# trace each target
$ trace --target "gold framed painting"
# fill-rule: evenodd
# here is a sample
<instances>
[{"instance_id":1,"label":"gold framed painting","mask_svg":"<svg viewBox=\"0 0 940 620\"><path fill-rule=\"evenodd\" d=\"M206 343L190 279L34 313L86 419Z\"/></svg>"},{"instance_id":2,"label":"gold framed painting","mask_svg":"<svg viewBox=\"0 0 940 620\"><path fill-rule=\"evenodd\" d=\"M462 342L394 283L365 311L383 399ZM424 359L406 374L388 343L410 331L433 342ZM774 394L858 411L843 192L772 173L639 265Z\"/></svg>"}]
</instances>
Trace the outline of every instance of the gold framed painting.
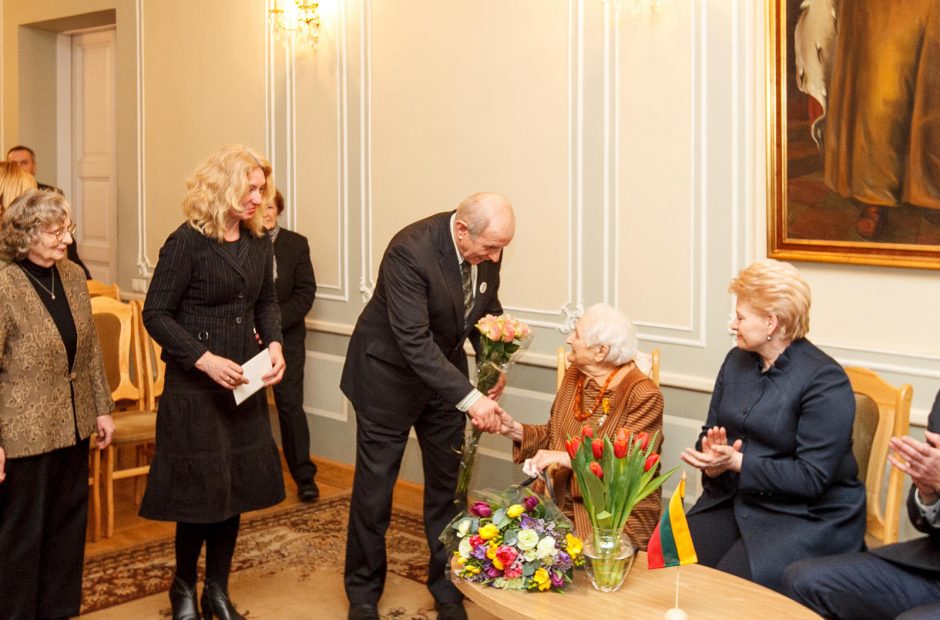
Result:
<instances>
[{"instance_id":1,"label":"gold framed painting","mask_svg":"<svg viewBox=\"0 0 940 620\"><path fill-rule=\"evenodd\" d=\"M768 253L771 257L790 260L940 269L940 4L934 0L767 0L768 201Z\"/></svg>"}]
</instances>

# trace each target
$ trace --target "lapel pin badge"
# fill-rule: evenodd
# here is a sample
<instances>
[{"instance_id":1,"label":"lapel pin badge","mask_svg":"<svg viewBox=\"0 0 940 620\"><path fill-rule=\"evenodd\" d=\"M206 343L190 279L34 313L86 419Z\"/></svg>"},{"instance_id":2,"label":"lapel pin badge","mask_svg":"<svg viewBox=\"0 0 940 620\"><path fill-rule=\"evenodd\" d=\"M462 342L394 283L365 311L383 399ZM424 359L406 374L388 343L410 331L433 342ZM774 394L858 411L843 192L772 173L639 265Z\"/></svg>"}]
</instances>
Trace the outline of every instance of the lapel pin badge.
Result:
<instances>
[{"instance_id":1,"label":"lapel pin badge","mask_svg":"<svg viewBox=\"0 0 940 620\"><path fill-rule=\"evenodd\" d=\"M479 287L479 291L481 294L486 292L487 288L487 284L486 282L482 282Z\"/></svg>"}]
</instances>

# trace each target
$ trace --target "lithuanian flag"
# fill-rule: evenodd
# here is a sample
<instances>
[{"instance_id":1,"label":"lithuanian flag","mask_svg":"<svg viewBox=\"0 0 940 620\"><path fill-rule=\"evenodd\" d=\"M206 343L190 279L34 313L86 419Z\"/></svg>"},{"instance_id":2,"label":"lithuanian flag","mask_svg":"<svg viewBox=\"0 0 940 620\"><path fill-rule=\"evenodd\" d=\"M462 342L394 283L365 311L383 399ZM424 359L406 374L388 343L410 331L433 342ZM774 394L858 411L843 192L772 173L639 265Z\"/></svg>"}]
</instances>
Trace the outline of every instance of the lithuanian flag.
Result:
<instances>
[{"instance_id":1,"label":"lithuanian flag","mask_svg":"<svg viewBox=\"0 0 940 620\"><path fill-rule=\"evenodd\" d=\"M652 569L697 563L698 559L694 548L683 507L683 502L685 486L684 474L648 543L647 552L648 568Z\"/></svg>"}]
</instances>

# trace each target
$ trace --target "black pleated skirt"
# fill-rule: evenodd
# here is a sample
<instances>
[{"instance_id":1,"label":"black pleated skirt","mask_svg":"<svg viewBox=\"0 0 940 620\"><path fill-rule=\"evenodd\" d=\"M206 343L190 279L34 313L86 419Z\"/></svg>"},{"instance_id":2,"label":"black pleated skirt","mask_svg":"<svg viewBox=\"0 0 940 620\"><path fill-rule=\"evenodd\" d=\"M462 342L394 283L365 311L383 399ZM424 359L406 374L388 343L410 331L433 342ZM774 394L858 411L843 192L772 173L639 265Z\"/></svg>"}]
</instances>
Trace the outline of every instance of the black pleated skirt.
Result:
<instances>
[{"instance_id":1,"label":"black pleated skirt","mask_svg":"<svg viewBox=\"0 0 940 620\"><path fill-rule=\"evenodd\" d=\"M238 514L278 504L285 496L280 459L273 437L264 389L236 407L232 392L221 388L199 370L183 371L170 362L167 368L166 386L160 401L157 422L156 452L151 466L147 488L141 504L140 516L156 520L198 523L216 523Z\"/></svg>"}]
</instances>

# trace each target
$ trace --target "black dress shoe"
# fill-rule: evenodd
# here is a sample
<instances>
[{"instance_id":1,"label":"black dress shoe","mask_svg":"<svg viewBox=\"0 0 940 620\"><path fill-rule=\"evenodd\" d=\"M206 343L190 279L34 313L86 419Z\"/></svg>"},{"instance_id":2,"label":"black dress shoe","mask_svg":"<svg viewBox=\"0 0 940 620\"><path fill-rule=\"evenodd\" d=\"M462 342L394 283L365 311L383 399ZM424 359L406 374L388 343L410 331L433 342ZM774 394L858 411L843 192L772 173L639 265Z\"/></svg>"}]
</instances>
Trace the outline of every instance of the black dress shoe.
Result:
<instances>
[{"instance_id":1,"label":"black dress shoe","mask_svg":"<svg viewBox=\"0 0 940 620\"><path fill-rule=\"evenodd\" d=\"M192 588L178 577L174 577L169 593L172 609L172 616L173 620L199 620L196 593L194 588Z\"/></svg>"},{"instance_id":2,"label":"black dress shoe","mask_svg":"<svg viewBox=\"0 0 940 620\"><path fill-rule=\"evenodd\" d=\"M210 580L206 580L201 599L201 603L202 613L205 620L212 620L215 616L221 620L245 620L243 616L238 612L228 596L227 592Z\"/></svg>"},{"instance_id":3,"label":"black dress shoe","mask_svg":"<svg viewBox=\"0 0 940 620\"><path fill-rule=\"evenodd\" d=\"M462 602L456 603L444 603L438 602L435 606L438 613L437 620L467 620L467 615Z\"/></svg>"},{"instance_id":4,"label":"black dress shoe","mask_svg":"<svg viewBox=\"0 0 940 620\"><path fill-rule=\"evenodd\" d=\"M299 486L298 491L298 497L302 502L311 503L316 501L320 496L320 491L315 481L311 480L309 483Z\"/></svg>"},{"instance_id":5,"label":"black dress shoe","mask_svg":"<svg viewBox=\"0 0 940 620\"><path fill-rule=\"evenodd\" d=\"M347 617L348 620L379 620L380 618L376 605L367 603L361 603L359 604L351 605Z\"/></svg>"}]
</instances>

